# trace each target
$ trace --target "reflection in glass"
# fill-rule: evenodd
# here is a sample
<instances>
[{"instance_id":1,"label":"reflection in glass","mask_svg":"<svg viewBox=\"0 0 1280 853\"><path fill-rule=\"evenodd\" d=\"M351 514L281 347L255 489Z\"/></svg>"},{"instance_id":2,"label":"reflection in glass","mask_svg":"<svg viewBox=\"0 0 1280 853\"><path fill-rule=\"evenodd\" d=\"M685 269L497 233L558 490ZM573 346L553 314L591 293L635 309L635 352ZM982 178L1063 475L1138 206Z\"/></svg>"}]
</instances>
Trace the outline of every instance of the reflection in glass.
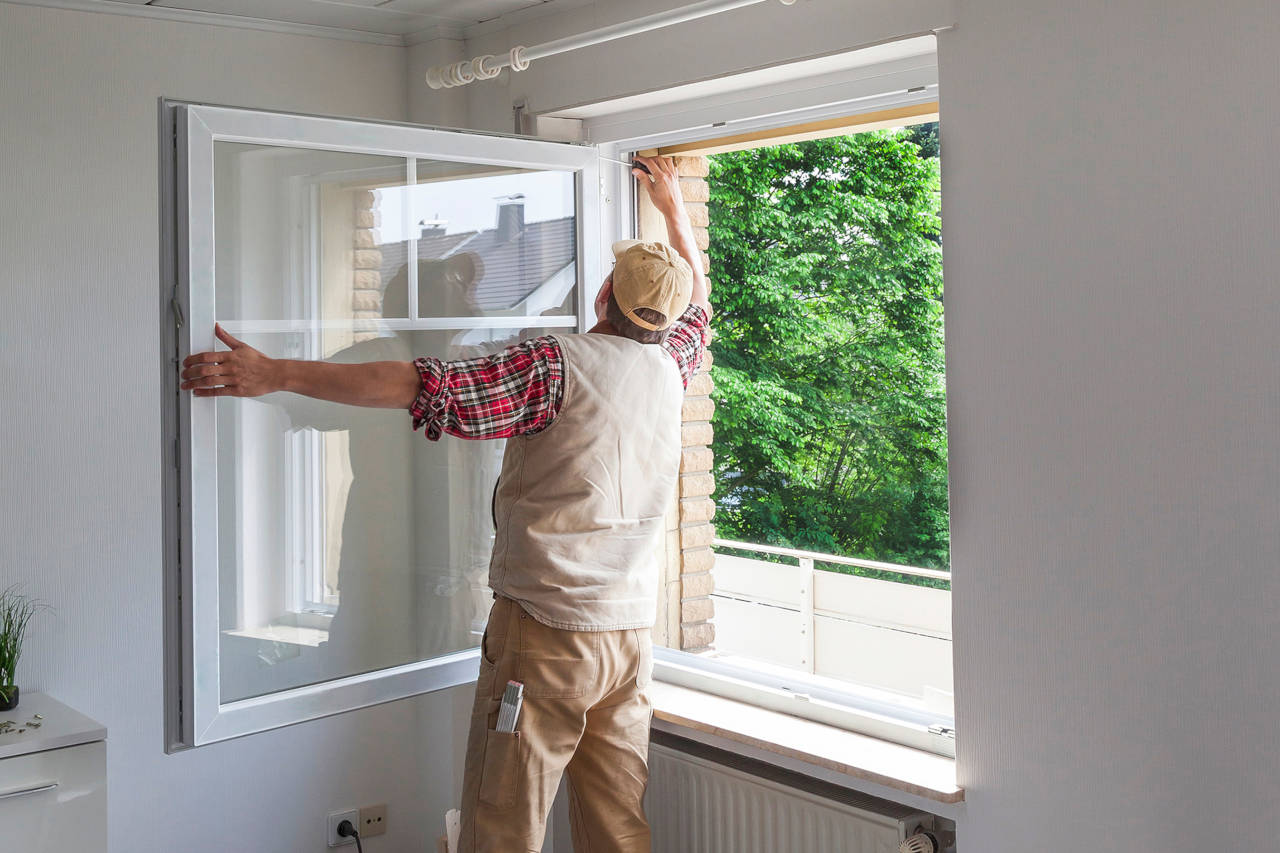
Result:
<instances>
[{"instance_id":1,"label":"reflection in glass","mask_svg":"<svg viewBox=\"0 0 1280 853\"><path fill-rule=\"evenodd\" d=\"M384 221L381 274L387 283L387 296L407 305L408 268L404 260L414 252L419 260L417 317L439 317L473 315L497 316L572 315L577 257L574 174L567 172L536 172L419 160L416 165L417 184L385 189L379 196Z\"/></svg>"},{"instance_id":2,"label":"reflection in glass","mask_svg":"<svg viewBox=\"0 0 1280 853\"><path fill-rule=\"evenodd\" d=\"M339 406L284 393L256 399L219 398L216 402L217 442L221 701L227 702L439 656L478 645L488 607L487 569L493 534L490 503L504 442L427 441L411 429L407 412ZM396 158L221 143L215 144L216 316L234 334L273 357L318 358L348 363L432 356L448 359L474 358L548 330L515 326L501 317L540 305L539 313L573 312L574 256L540 246L547 231L505 213L509 240L501 241L503 211L516 200L484 196L494 226L465 233L465 240L422 254L421 232L413 240L386 226L388 216L406 217L389 198L414 199L417 187L404 192L405 162ZM495 316L492 329L414 329L407 299L408 259L414 249L422 315ZM494 180L517 180L514 190L532 190L540 173L493 174L490 167L436 165L453 183L491 194ZM489 309L501 281L517 281L518 305ZM444 212L462 223L461 204L435 197ZM510 261L521 253L555 258L541 266ZM566 176L555 173L545 187L560 187ZM524 276L503 279L508 262ZM485 177L464 177L483 168Z\"/></svg>"}]
</instances>

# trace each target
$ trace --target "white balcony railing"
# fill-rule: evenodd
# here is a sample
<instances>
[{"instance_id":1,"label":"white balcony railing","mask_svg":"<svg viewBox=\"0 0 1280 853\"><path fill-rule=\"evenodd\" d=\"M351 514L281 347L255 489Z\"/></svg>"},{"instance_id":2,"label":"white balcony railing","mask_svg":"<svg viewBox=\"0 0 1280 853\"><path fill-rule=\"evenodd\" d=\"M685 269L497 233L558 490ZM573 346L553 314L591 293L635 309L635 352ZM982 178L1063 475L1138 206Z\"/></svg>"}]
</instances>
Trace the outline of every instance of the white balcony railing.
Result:
<instances>
[{"instance_id":1,"label":"white balcony railing","mask_svg":"<svg viewBox=\"0 0 1280 853\"><path fill-rule=\"evenodd\" d=\"M911 577L950 580L950 572L718 539L714 578L716 652L719 657L764 663L912 697L937 710L950 712L952 687L950 591L893 580L859 576L816 568L816 563L852 566ZM795 565L724 554L724 549L778 555L795 559Z\"/></svg>"}]
</instances>

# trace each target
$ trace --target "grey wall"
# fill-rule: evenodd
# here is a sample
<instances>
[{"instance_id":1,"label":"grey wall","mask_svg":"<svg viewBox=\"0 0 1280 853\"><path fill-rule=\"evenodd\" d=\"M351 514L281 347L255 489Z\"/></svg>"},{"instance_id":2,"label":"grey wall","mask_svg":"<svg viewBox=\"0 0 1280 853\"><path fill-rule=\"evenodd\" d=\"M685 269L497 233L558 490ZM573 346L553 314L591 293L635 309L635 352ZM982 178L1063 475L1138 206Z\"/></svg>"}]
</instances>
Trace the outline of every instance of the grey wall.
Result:
<instances>
[{"instance_id":1,"label":"grey wall","mask_svg":"<svg viewBox=\"0 0 1280 853\"><path fill-rule=\"evenodd\" d=\"M159 420L157 98L162 96L266 108L396 119L407 118L406 50L321 39L0 4L0 343L3 353L0 516L0 587L17 580L57 609L35 625L19 676L24 690L45 690L108 726L111 851L251 851L301 853L324 851L324 819L329 810L383 801L390 805L391 833L379 850L421 851L453 797L453 696L446 694L410 700L174 755L163 753L160 424Z\"/></svg>"},{"instance_id":2,"label":"grey wall","mask_svg":"<svg viewBox=\"0 0 1280 853\"><path fill-rule=\"evenodd\" d=\"M1277 849L1280 751L1273 718L1280 701L1280 575L1280 347L1277 131L1280 112L1280 5L1242 0L1213 3L987 0L964 4L958 28L940 38L954 566L954 627L961 782L969 788L966 851L1016 851L1021 827L1048 826L1053 851Z\"/></svg>"},{"instance_id":3,"label":"grey wall","mask_svg":"<svg viewBox=\"0 0 1280 853\"><path fill-rule=\"evenodd\" d=\"M1280 755L1272 713L1280 704L1280 535L1280 393L1279 170L1274 152L1280 123L1280 5L1262 2L959 0L955 29L940 34L953 529L954 606L959 772L969 800L958 813L964 852L1066 851L1276 849ZM636 37L608 55L599 48L545 60L512 82L468 87L468 122L477 128L508 128L512 98L526 96L538 110L611 97L629 90L879 41L887 30L916 31L930 11L904 5L895 20L883 4L808 1L786 9L772 3L716 18L717 26ZM485 37L484 50L563 35L616 19L621 5L601 2L576 14Z\"/></svg>"}]
</instances>

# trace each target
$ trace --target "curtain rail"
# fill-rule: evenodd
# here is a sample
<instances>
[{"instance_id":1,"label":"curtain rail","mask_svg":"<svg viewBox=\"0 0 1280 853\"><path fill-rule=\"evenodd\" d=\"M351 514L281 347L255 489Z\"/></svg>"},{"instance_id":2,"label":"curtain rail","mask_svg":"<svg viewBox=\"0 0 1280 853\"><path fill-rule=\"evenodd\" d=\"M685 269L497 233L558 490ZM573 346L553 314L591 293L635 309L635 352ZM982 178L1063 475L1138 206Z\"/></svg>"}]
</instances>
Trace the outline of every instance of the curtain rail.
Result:
<instances>
[{"instance_id":1,"label":"curtain rail","mask_svg":"<svg viewBox=\"0 0 1280 853\"><path fill-rule=\"evenodd\" d=\"M638 34L761 3L769 0L703 0L682 8L647 16L529 47L521 46L513 47L508 54L499 56L488 54L471 59L432 67L425 72L426 83L433 89L449 88L465 85L476 80L485 80L497 77L504 68L520 71L526 70L532 61ZM792 6L797 0L779 0L783 5Z\"/></svg>"}]
</instances>

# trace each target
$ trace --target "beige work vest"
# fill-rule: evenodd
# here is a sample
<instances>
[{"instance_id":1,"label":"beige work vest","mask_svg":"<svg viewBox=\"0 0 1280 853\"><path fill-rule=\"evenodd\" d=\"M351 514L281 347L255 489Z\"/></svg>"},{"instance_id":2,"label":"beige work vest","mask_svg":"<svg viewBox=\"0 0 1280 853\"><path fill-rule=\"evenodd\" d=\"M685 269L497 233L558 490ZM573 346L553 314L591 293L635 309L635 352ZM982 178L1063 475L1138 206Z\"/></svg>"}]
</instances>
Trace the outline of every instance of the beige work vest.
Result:
<instances>
[{"instance_id":1,"label":"beige work vest","mask_svg":"<svg viewBox=\"0 0 1280 853\"><path fill-rule=\"evenodd\" d=\"M562 629L596 631L651 627L656 619L658 572L657 559L667 511L675 493L680 457L680 413L684 390L675 360L661 347L603 334L556 335L564 358L564 389L560 408L551 425L540 433L508 439L494 500L495 542L490 567L490 585L497 594L519 602L540 622Z\"/></svg>"}]
</instances>

